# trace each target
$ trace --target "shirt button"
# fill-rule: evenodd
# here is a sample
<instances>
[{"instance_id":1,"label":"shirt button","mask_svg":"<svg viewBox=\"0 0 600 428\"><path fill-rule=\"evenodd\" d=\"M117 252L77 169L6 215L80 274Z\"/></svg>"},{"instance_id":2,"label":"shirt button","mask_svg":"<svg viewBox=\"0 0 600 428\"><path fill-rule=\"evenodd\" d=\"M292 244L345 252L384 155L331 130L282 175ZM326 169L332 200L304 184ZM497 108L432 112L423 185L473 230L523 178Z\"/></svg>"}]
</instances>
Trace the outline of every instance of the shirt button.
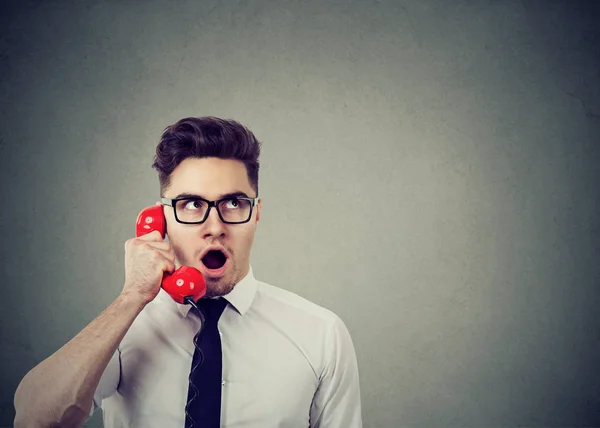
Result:
<instances>
[{"instance_id":1,"label":"shirt button","mask_svg":"<svg viewBox=\"0 0 600 428\"><path fill-rule=\"evenodd\" d=\"M222 381L222 386L226 385L225 384L225 382L223 379Z\"/></svg>"}]
</instances>

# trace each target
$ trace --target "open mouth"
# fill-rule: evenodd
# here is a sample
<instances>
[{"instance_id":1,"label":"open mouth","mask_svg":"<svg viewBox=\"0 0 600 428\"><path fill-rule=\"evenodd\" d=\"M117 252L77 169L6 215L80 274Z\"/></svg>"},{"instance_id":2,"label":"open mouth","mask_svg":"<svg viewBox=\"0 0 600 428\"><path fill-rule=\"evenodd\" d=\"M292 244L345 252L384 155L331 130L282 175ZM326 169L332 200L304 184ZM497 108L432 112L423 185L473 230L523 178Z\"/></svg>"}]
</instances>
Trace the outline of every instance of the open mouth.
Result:
<instances>
[{"instance_id":1,"label":"open mouth","mask_svg":"<svg viewBox=\"0 0 600 428\"><path fill-rule=\"evenodd\" d=\"M205 267L210 270L217 270L221 268L226 264L227 258L223 252L219 250L210 250L204 256L201 260Z\"/></svg>"}]
</instances>

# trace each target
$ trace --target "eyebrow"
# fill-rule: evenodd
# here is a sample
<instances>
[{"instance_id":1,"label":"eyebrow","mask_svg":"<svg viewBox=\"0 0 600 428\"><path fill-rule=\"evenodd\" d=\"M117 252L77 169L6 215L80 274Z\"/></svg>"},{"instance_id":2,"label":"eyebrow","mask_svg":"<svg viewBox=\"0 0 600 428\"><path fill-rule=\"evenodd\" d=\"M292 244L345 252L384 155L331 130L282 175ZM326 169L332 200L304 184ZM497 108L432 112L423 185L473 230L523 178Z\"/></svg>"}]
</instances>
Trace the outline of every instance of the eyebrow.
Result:
<instances>
[{"instance_id":1,"label":"eyebrow","mask_svg":"<svg viewBox=\"0 0 600 428\"><path fill-rule=\"evenodd\" d=\"M247 198L249 197L245 192L239 191L223 194L217 196L216 200L231 198L242 197ZM195 198L208 199L204 197L196 194L188 193L180 193L174 198L172 199L187 198Z\"/></svg>"}]
</instances>

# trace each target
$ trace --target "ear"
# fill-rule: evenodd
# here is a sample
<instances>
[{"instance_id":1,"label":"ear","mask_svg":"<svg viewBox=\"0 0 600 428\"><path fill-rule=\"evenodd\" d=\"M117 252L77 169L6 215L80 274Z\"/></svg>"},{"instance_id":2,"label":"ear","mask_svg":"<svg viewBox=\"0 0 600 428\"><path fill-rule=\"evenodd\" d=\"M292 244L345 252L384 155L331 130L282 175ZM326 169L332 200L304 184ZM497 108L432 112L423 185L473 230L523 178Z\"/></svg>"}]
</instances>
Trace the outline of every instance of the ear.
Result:
<instances>
[{"instance_id":1,"label":"ear","mask_svg":"<svg viewBox=\"0 0 600 428\"><path fill-rule=\"evenodd\" d=\"M262 205L262 199L259 199L257 203L256 210L256 223L258 224L260 220Z\"/></svg>"},{"instance_id":2,"label":"ear","mask_svg":"<svg viewBox=\"0 0 600 428\"><path fill-rule=\"evenodd\" d=\"M165 239L169 240L168 239L168 230L167 226L168 224L165 213L165 207L163 204L162 209L164 223ZM156 205L162 205L161 202L156 202Z\"/></svg>"}]
</instances>

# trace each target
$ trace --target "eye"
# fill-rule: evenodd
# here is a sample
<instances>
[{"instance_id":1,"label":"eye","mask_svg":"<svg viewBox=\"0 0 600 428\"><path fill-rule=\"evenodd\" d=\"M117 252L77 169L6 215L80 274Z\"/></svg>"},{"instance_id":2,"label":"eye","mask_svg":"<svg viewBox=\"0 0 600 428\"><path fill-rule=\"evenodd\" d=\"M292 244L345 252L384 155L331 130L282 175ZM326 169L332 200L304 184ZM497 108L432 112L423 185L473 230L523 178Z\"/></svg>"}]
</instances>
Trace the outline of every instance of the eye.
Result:
<instances>
[{"instance_id":1,"label":"eye","mask_svg":"<svg viewBox=\"0 0 600 428\"><path fill-rule=\"evenodd\" d=\"M204 204L203 201L199 200L187 200L189 201L184 201L184 209L187 210L195 210L203 208Z\"/></svg>"},{"instance_id":2,"label":"eye","mask_svg":"<svg viewBox=\"0 0 600 428\"><path fill-rule=\"evenodd\" d=\"M225 203L225 207L228 209L235 209L239 207L239 201L236 199L231 199L224 201Z\"/></svg>"}]
</instances>

